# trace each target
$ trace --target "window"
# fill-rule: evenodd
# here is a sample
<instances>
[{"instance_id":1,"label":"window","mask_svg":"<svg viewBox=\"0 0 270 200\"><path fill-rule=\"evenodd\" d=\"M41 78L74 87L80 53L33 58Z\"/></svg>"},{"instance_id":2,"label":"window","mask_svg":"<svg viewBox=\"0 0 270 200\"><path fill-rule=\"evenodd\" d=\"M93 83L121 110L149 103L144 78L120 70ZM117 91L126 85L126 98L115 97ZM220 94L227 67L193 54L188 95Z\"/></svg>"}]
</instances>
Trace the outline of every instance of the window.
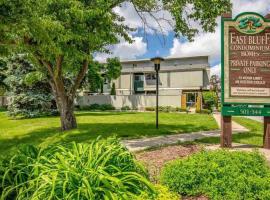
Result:
<instances>
[{"instance_id":1,"label":"window","mask_svg":"<svg viewBox=\"0 0 270 200\"><path fill-rule=\"evenodd\" d=\"M143 75L137 75L137 73L134 77L135 81L143 81L144 78Z\"/></svg>"},{"instance_id":2,"label":"window","mask_svg":"<svg viewBox=\"0 0 270 200\"><path fill-rule=\"evenodd\" d=\"M135 93L143 93L144 91L144 76L141 72L140 74L134 74L134 89Z\"/></svg>"},{"instance_id":3,"label":"window","mask_svg":"<svg viewBox=\"0 0 270 200\"><path fill-rule=\"evenodd\" d=\"M156 83L156 74L152 73L148 73L150 74L145 74L145 80L147 85L155 85Z\"/></svg>"},{"instance_id":4,"label":"window","mask_svg":"<svg viewBox=\"0 0 270 200\"><path fill-rule=\"evenodd\" d=\"M145 77L146 81L156 80L156 74L146 74Z\"/></svg>"}]
</instances>

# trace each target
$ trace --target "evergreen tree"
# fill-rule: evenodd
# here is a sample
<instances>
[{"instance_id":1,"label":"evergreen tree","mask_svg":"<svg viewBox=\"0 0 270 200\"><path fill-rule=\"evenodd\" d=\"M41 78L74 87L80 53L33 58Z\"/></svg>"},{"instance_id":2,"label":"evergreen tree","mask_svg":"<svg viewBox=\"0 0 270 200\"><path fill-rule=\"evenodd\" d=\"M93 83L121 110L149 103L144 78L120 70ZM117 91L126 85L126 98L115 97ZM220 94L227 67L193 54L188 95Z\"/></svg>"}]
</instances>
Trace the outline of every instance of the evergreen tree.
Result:
<instances>
[{"instance_id":1,"label":"evergreen tree","mask_svg":"<svg viewBox=\"0 0 270 200\"><path fill-rule=\"evenodd\" d=\"M25 59L25 56L21 55L17 55L9 58L6 63L7 68L5 73L7 77L4 81L9 87L9 91L7 93L9 101L8 102L8 112L9 116L16 118L27 118L38 117L44 115L51 115L56 113L56 106L54 102L53 97L50 86L45 80L40 72L36 71L34 66L30 62Z\"/></svg>"},{"instance_id":2,"label":"evergreen tree","mask_svg":"<svg viewBox=\"0 0 270 200\"><path fill-rule=\"evenodd\" d=\"M112 84L111 93L109 94L113 95L116 95L116 92L115 83Z\"/></svg>"},{"instance_id":3,"label":"evergreen tree","mask_svg":"<svg viewBox=\"0 0 270 200\"><path fill-rule=\"evenodd\" d=\"M5 70L6 72L6 63L4 59L2 58L0 58L0 96L4 96L7 89L7 86L5 82L4 81L6 77Z\"/></svg>"}]
</instances>

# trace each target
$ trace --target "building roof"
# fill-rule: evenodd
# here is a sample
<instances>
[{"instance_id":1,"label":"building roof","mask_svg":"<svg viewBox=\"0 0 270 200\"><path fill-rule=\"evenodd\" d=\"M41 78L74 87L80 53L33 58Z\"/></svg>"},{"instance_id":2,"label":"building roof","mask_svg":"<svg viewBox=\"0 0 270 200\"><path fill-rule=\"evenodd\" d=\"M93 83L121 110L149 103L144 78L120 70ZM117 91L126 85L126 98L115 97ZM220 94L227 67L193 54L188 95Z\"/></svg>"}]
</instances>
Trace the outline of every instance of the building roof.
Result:
<instances>
[{"instance_id":1,"label":"building roof","mask_svg":"<svg viewBox=\"0 0 270 200\"><path fill-rule=\"evenodd\" d=\"M181 57L167 57L163 59L166 61L180 60L189 59L195 59L202 58L209 59L209 56L207 55L200 55L202 56L197 56ZM127 60L121 60L121 63L132 63L143 62L147 62L152 60L149 58L147 59L143 59Z\"/></svg>"}]
</instances>

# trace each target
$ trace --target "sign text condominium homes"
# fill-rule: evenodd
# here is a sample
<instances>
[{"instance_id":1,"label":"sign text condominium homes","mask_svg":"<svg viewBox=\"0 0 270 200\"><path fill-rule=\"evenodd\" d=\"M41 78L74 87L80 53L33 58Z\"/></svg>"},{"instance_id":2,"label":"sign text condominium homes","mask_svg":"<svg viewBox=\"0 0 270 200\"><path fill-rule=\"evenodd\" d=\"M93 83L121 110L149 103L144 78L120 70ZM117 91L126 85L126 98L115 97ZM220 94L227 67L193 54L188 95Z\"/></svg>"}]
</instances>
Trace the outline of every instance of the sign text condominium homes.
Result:
<instances>
[{"instance_id":1,"label":"sign text condominium homes","mask_svg":"<svg viewBox=\"0 0 270 200\"><path fill-rule=\"evenodd\" d=\"M113 80L110 84L105 82L102 95L98 94L84 93L84 96L79 98L80 105L87 105L96 103L101 104L111 104L117 108L128 106L131 108L135 108L142 109L146 107L150 107L155 106L156 82L156 76L153 63L148 59L141 60L123 61L121 75L117 80ZM195 57L175 58L166 58L161 64L159 76L159 96L160 106L169 106L186 108L188 106L195 106L197 100L202 91L208 88L210 76L210 67L208 59L208 56L199 56ZM115 97L110 95L112 83L115 83L116 93Z\"/></svg>"}]
</instances>

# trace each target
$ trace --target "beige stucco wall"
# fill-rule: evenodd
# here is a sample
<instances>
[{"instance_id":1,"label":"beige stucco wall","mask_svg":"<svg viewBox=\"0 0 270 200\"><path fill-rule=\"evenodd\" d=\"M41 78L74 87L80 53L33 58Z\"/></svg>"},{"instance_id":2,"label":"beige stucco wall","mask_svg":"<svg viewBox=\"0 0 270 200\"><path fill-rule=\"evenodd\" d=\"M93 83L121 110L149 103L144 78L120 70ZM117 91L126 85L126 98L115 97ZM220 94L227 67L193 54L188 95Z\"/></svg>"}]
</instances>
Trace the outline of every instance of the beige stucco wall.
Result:
<instances>
[{"instance_id":1,"label":"beige stucco wall","mask_svg":"<svg viewBox=\"0 0 270 200\"><path fill-rule=\"evenodd\" d=\"M130 89L131 83L130 84L131 80L130 82L131 76L130 74L122 74L120 77L120 88L123 89Z\"/></svg>"},{"instance_id":2,"label":"beige stucco wall","mask_svg":"<svg viewBox=\"0 0 270 200\"><path fill-rule=\"evenodd\" d=\"M190 88L203 86L203 71L189 71L185 72L172 72L170 78L170 84L171 88Z\"/></svg>"},{"instance_id":3,"label":"beige stucco wall","mask_svg":"<svg viewBox=\"0 0 270 200\"><path fill-rule=\"evenodd\" d=\"M141 109L145 107L152 107L156 105L156 96L154 95L119 95L115 96L105 95L97 95L95 96L82 96L77 98L76 103L77 104L81 106L85 106L97 103L98 104L111 104L118 109L123 107L124 106L128 106L132 108L136 108ZM167 106L180 107L181 105L181 96L179 95L172 95L162 96L163 95L159 96L159 105L162 106Z\"/></svg>"}]
</instances>

